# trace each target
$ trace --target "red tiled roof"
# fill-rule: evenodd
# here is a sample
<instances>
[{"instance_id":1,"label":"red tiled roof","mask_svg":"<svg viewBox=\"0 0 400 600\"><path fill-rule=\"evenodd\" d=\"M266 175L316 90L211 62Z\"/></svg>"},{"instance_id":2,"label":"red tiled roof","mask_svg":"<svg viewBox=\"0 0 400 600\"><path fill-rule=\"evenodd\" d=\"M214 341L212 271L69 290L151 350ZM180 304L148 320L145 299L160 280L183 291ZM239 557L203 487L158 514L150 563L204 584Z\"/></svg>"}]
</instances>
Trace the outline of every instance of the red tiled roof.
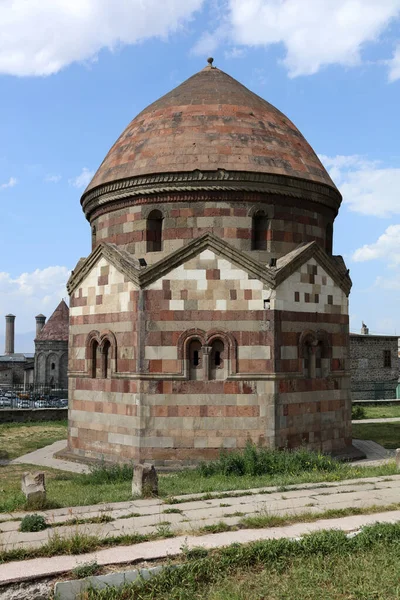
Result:
<instances>
[{"instance_id":1,"label":"red tiled roof","mask_svg":"<svg viewBox=\"0 0 400 600\"><path fill-rule=\"evenodd\" d=\"M61 341L68 341L69 331L69 309L64 300L62 300L44 326L36 338L36 340L44 341L48 340Z\"/></svg>"},{"instance_id":2,"label":"red tiled roof","mask_svg":"<svg viewBox=\"0 0 400 600\"><path fill-rule=\"evenodd\" d=\"M221 169L292 176L335 187L332 181L314 151L293 123L276 108L219 69L208 66L142 111L128 126L110 150L88 187L86 191L100 185L141 175L199 170L212 170Z\"/></svg>"}]
</instances>

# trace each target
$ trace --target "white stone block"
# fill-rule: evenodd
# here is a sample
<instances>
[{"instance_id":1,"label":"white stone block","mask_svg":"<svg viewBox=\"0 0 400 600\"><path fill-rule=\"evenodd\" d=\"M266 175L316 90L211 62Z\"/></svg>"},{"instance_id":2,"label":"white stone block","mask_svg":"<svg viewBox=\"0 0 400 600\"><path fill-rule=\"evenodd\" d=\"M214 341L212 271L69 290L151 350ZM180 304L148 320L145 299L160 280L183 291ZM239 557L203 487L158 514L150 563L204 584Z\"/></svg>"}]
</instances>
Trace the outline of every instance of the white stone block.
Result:
<instances>
[{"instance_id":1,"label":"white stone block","mask_svg":"<svg viewBox=\"0 0 400 600\"><path fill-rule=\"evenodd\" d=\"M216 300L216 310L223 310L223 311L227 309L227 301L223 299L220 299Z\"/></svg>"},{"instance_id":2,"label":"white stone block","mask_svg":"<svg viewBox=\"0 0 400 600\"><path fill-rule=\"evenodd\" d=\"M208 249L202 252L201 252L199 256L200 260L212 260L216 258L216 257L215 253Z\"/></svg>"},{"instance_id":3,"label":"white stone block","mask_svg":"<svg viewBox=\"0 0 400 600\"><path fill-rule=\"evenodd\" d=\"M184 310L184 300L170 300L169 303L169 309L172 310Z\"/></svg>"}]
</instances>

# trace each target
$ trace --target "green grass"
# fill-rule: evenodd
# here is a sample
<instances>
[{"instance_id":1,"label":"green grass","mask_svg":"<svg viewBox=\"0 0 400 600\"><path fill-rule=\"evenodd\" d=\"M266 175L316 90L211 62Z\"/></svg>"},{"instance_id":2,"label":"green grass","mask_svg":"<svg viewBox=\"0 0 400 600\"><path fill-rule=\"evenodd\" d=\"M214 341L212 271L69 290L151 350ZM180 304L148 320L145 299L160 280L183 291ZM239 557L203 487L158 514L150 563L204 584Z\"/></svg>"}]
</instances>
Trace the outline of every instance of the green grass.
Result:
<instances>
[{"instance_id":1,"label":"green grass","mask_svg":"<svg viewBox=\"0 0 400 600\"><path fill-rule=\"evenodd\" d=\"M302 449L296 452L267 451L250 446L243 451L220 455L220 459L204 465L194 470L186 470L172 474L159 476L159 494L170 504L180 503L173 497L180 495L203 494L204 499L211 493L223 495L232 490L247 490L254 488L277 486L283 489L287 486L308 483L332 482L362 477L389 476L397 473L395 462L378 467L352 467L317 453L309 453ZM46 476L47 502L41 509L74 506L84 506L101 503L110 503L131 500L132 465L122 464L118 465L98 465L88 474L76 474L42 468ZM9 454L17 455L44 445L65 437L66 422L10 424L0 426L1 439L8 449ZM34 468L30 465L0 466L0 513L27 509L20 485L22 472ZM353 426L358 437L363 437L361 428L374 426L358 425ZM392 430L398 424L382 425ZM366 439L375 439L367 432ZM394 447L400 446L400 442L395 441Z\"/></svg>"},{"instance_id":2,"label":"green grass","mask_svg":"<svg viewBox=\"0 0 400 600\"><path fill-rule=\"evenodd\" d=\"M148 581L140 580L119 589L87 590L81 600L289 600L398 600L400 596L399 578L400 542L400 524L378 524L365 529L357 536L348 539L342 531L322 531L306 536L299 542L285 539L261 541L246 545L233 544L229 547L209 552L206 556L204 552L186 553L186 560L175 569L175 563Z\"/></svg>"},{"instance_id":3,"label":"green grass","mask_svg":"<svg viewBox=\"0 0 400 600\"><path fill-rule=\"evenodd\" d=\"M353 438L357 439L370 440L375 441L387 449L395 449L400 447L400 422L393 422L389 423L353 423Z\"/></svg>"},{"instance_id":4,"label":"green grass","mask_svg":"<svg viewBox=\"0 0 400 600\"><path fill-rule=\"evenodd\" d=\"M42 448L55 442L67 438L67 420L60 421L29 422L21 423L10 423L0 424L0 459L4 460L16 458L33 451Z\"/></svg>"},{"instance_id":5,"label":"green grass","mask_svg":"<svg viewBox=\"0 0 400 600\"><path fill-rule=\"evenodd\" d=\"M400 418L400 403L390 405L385 405L363 406L365 413L365 419L390 418Z\"/></svg>"},{"instance_id":6,"label":"green grass","mask_svg":"<svg viewBox=\"0 0 400 600\"><path fill-rule=\"evenodd\" d=\"M201 493L206 500L211 492L219 492L222 498L226 497L225 492L232 490L243 490L271 486L282 487L304 483L332 482L364 477L389 476L397 474L396 463L392 461L385 465L377 467L352 467L341 464L338 470L329 473L315 471L293 474L254 476L232 476L214 475L210 477L203 477L195 470L159 476L159 493L171 504L180 504L173 497L177 495ZM90 476L45 469L41 469L46 473L47 508L75 506L85 506L94 504L118 502L131 500L131 481L110 481L106 483L92 483ZM10 512L25 509L25 498L20 489L21 476L24 471L32 469L32 465L11 465L0 467L0 512Z\"/></svg>"}]
</instances>

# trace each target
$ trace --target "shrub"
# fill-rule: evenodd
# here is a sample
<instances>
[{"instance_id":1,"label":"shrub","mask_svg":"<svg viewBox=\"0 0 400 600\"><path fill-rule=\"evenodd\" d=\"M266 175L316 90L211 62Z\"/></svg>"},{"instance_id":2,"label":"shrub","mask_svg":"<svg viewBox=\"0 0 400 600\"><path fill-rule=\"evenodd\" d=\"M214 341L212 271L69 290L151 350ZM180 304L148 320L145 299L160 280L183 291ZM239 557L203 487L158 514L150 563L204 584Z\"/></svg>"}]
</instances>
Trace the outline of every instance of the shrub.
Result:
<instances>
[{"instance_id":1,"label":"shrub","mask_svg":"<svg viewBox=\"0 0 400 600\"><path fill-rule=\"evenodd\" d=\"M366 415L365 408L361 406L357 405L353 406L352 407L352 420L361 420L366 418Z\"/></svg>"},{"instance_id":2,"label":"shrub","mask_svg":"<svg viewBox=\"0 0 400 600\"><path fill-rule=\"evenodd\" d=\"M22 532L34 532L41 531L47 528L48 526L45 519L42 515L36 514L27 515L22 519L19 530Z\"/></svg>"},{"instance_id":3,"label":"shrub","mask_svg":"<svg viewBox=\"0 0 400 600\"><path fill-rule=\"evenodd\" d=\"M84 482L88 484L100 484L118 482L131 481L133 476L133 463L107 463L103 461L102 462L94 464L90 466L90 472L85 477Z\"/></svg>"},{"instance_id":4,"label":"shrub","mask_svg":"<svg viewBox=\"0 0 400 600\"><path fill-rule=\"evenodd\" d=\"M310 451L303 448L295 450L273 450L257 447L249 441L244 450L228 452L222 450L217 460L200 464L197 471L204 477L209 477L213 475L238 476L248 475L252 476L284 474L296 474L307 471L316 471L329 472L339 470L343 467L339 462L319 452Z\"/></svg>"}]
</instances>

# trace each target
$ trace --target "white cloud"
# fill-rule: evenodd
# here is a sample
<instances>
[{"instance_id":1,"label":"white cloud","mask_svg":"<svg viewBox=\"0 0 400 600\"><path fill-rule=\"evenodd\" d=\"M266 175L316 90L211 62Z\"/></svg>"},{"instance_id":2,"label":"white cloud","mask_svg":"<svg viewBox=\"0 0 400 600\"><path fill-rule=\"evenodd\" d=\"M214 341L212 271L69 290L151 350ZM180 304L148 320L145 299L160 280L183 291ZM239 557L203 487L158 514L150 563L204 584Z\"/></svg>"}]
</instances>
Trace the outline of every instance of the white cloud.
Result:
<instances>
[{"instance_id":1,"label":"white cloud","mask_svg":"<svg viewBox=\"0 0 400 600\"><path fill-rule=\"evenodd\" d=\"M282 44L285 50L285 56L282 62L288 71L290 77L317 73L322 67L332 64L338 64L351 67L360 64L363 47L370 42L376 42L392 20L400 15L400 0L314 0L227 0L228 11L224 28L219 27L212 33L204 34L194 50L199 53L206 49L214 50L221 42L245 46L268 46L272 44ZM391 67L391 79L396 72L396 67Z\"/></svg>"},{"instance_id":2,"label":"white cloud","mask_svg":"<svg viewBox=\"0 0 400 600\"><path fill-rule=\"evenodd\" d=\"M389 67L389 82L393 82L400 78L400 43L399 43L396 48L394 54L392 58L388 63Z\"/></svg>"},{"instance_id":3,"label":"white cloud","mask_svg":"<svg viewBox=\"0 0 400 600\"><path fill-rule=\"evenodd\" d=\"M13 177L10 177L9 181L0 185L0 190L14 187L17 183L17 179Z\"/></svg>"},{"instance_id":4,"label":"white cloud","mask_svg":"<svg viewBox=\"0 0 400 600\"><path fill-rule=\"evenodd\" d=\"M69 179L70 186L71 185L77 188L86 188L92 179L94 175L94 171L89 170L88 168L84 167L82 170L81 174L74 178L70 180Z\"/></svg>"},{"instance_id":5,"label":"white cloud","mask_svg":"<svg viewBox=\"0 0 400 600\"><path fill-rule=\"evenodd\" d=\"M102 48L108 48L112 50L121 45L137 43L152 37L164 37L180 28L202 5L205 0L123 0L25 0L0 0L0 73L22 76L53 74L73 62L93 59Z\"/></svg>"},{"instance_id":6,"label":"white cloud","mask_svg":"<svg viewBox=\"0 0 400 600\"><path fill-rule=\"evenodd\" d=\"M224 52L224 55L226 59L232 59L243 58L246 54L246 49L244 48L232 47Z\"/></svg>"},{"instance_id":7,"label":"white cloud","mask_svg":"<svg viewBox=\"0 0 400 600\"><path fill-rule=\"evenodd\" d=\"M0 272L0 315L11 313L16 314L16 332L32 331L35 327L34 315L42 313L49 317L63 297L67 297L66 284L69 274L69 268L62 266L51 266L43 269L37 269L31 273L26 272L14 277L8 272ZM4 331L4 323L0 322L0 331Z\"/></svg>"},{"instance_id":8,"label":"white cloud","mask_svg":"<svg viewBox=\"0 0 400 600\"><path fill-rule=\"evenodd\" d=\"M361 214L382 217L387 217L391 215L400 214L400 205L398 191L400 187L400 168L383 167L379 161L372 161L357 155L328 157L321 154L320 158L328 170L333 180L339 188L344 198L344 202L350 210Z\"/></svg>"},{"instance_id":9,"label":"white cloud","mask_svg":"<svg viewBox=\"0 0 400 600\"><path fill-rule=\"evenodd\" d=\"M362 262L379 259L383 259L387 260L392 264L400 264L400 224L390 225L380 237L374 243L365 245L355 251L352 258L357 262Z\"/></svg>"},{"instance_id":10,"label":"white cloud","mask_svg":"<svg viewBox=\"0 0 400 600\"><path fill-rule=\"evenodd\" d=\"M47 183L58 183L62 178L62 176L60 175L53 175L49 174L48 176L47 174L44 180Z\"/></svg>"}]
</instances>

